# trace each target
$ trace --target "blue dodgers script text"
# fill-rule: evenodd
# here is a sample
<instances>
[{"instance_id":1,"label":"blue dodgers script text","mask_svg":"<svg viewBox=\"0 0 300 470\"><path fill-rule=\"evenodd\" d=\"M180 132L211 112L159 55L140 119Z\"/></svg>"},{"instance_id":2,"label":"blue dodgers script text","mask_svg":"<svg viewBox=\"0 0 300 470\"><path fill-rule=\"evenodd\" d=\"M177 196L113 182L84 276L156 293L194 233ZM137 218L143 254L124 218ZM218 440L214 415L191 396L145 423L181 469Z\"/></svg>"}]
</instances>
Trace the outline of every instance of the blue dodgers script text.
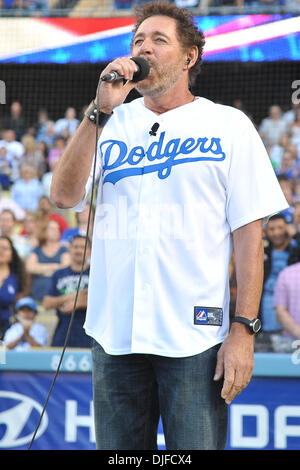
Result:
<instances>
[{"instance_id":1,"label":"blue dodgers script text","mask_svg":"<svg viewBox=\"0 0 300 470\"><path fill-rule=\"evenodd\" d=\"M100 144L100 150L103 160L103 173L110 171L104 176L103 183L110 182L114 184L121 179L131 176L155 172L157 171L160 179L167 178L170 174L172 167L184 163L200 161L220 161L224 160L226 156L221 146L220 138L211 137L213 138L202 137L195 139L191 137L183 141L180 139L171 139L165 143L165 132L162 132L158 141L152 142L147 150L142 146L136 146L129 149L125 142L113 139L104 141ZM144 166L137 166L145 158L150 162L165 159L160 163L155 163ZM195 153L200 156L181 157ZM121 168L126 164L126 168ZM177 158L180 154L181 158Z\"/></svg>"}]
</instances>

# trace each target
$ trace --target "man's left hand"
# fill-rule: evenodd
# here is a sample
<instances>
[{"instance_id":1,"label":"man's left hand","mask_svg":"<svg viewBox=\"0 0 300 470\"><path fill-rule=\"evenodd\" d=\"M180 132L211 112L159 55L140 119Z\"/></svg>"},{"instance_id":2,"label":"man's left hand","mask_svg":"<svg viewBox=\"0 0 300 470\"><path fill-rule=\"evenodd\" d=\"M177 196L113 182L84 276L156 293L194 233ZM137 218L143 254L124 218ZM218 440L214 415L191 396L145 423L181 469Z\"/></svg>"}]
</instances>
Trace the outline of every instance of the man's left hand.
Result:
<instances>
[{"instance_id":1,"label":"man's left hand","mask_svg":"<svg viewBox=\"0 0 300 470\"><path fill-rule=\"evenodd\" d=\"M233 399L247 386L251 379L254 366L254 336L245 331L244 325L238 324L232 325L230 333L221 346L218 353L217 362L214 379L215 381L220 380L223 376L224 380L221 396L227 404L230 404Z\"/></svg>"}]
</instances>

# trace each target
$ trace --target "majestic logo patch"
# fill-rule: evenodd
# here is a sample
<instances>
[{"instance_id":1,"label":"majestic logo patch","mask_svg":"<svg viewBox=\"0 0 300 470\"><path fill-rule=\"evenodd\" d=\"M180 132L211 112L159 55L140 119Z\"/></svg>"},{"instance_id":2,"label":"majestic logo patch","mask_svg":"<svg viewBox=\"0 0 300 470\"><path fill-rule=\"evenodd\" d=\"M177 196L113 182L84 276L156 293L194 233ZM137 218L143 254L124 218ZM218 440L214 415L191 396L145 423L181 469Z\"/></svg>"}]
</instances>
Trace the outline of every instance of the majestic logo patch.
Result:
<instances>
[{"instance_id":1,"label":"majestic logo patch","mask_svg":"<svg viewBox=\"0 0 300 470\"><path fill-rule=\"evenodd\" d=\"M194 324L197 325L206 325L221 326L223 321L223 310L220 308L195 306L194 309Z\"/></svg>"},{"instance_id":2,"label":"majestic logo patch","mask_svg":"<svg viewBox=\"0 0 300 470\"><path fill-rule=\"evenodd\" d=\"M173 166L186 163L202 161L223 161L226 157L221 145L220 138L212 137L213 138L201 137L197 139L191 137L184 140L178 138L165 141L165 132L162 132L158 141L152 142L146 150L143 146L128 147L125 142L118 140L106 140L100 144L100 150L103 160L103 169L104 175L103 184L109 182L114 184L121 179L131 176L157 172L159 179L166 179L170 174ZM144 166L138 166L143 160Z\"/></svg>"}]
</instances>

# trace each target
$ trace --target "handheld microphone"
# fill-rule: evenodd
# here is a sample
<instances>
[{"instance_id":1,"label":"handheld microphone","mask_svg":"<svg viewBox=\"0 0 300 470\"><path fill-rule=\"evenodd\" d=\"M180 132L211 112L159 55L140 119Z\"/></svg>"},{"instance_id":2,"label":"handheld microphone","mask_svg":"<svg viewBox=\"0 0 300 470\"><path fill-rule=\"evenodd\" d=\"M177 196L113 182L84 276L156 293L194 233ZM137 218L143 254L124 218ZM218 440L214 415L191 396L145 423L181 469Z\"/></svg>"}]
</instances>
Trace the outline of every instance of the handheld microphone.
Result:
<instances>
[{"instance_id":1,"label":"handheld microphone","mask_svg":"<svg viewBox=\"0 0 300 470\"><path fill-rule=\"evenodd\" d=\"M138 68L137 72L134 73L132 81L136 82L140 81L144 79L148 76L150 69L149 62L148 64L147 60L142 57L131 57L131 61L132 59L136 64ZM122 79L124 78L115 71L105 74L102 78L101 76L101 81L109 82L113 82L113 81Z\"/></svg>"},{"instance_id":2,"label":"handheld microphone","mask_svg":"<svg viewBox=\"0 0 300 470\"><path fill-rule=\"evenodd\" d=\"M160 124L156 122L157 123L154 123L150 131L149 132L150 135L152 136L156 136L157 131L160 125Z\"/></svg>"}]
</instances>

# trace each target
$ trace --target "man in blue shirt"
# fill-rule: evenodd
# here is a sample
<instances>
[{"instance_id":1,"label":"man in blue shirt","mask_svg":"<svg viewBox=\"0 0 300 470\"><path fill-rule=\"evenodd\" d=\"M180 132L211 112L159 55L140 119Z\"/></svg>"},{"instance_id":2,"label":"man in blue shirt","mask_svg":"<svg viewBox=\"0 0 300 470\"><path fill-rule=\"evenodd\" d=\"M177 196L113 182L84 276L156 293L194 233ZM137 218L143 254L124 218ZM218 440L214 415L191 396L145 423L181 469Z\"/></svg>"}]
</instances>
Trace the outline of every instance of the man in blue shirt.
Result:
<instances>
[{"instance_id":1,"label":"man in blue shirt","mask_svg":"<svg viewBox=\"0 0 300 470\"><path fill-rule=\"evenodd\" d=\"M277 334L281 329L281 325L277 321L276 316L276 312L273 306L274 289L279 273L287 266L299 261L299 248L298 243L294 240L290 240L287 228L287 223L283 214L277 214L269 218L266 229L266 235L264 251L264 282L261 302L262 330L261 339L267 349L271 347L269 343L273 334Z\"/></svg>"},{"instance_id":2,"label":"man in blue shirt","mask_svg":"<svg viewBox=\"0 0 300 470\"><path fill-rule=\"evenodd\" d=\"M64 345L74 304L78 284L83 261L85 241L85 236L77 235L72 240L70 246L70 255L71 261L70 266L57 271L52 275L50 292L44 297L43 304L46 309L56 308L58 318L58 322L51 345L61 347ZM85 317L87 302L87 291L89 274L90 240L87 243L86 258L84 264L83 272L80 284L80 288L77 300L75 313L70 336L68 343L68 347L82 347L80 348L90 347L91 338L84 333L83 326Z\"/></svg>"}]
</instances>

